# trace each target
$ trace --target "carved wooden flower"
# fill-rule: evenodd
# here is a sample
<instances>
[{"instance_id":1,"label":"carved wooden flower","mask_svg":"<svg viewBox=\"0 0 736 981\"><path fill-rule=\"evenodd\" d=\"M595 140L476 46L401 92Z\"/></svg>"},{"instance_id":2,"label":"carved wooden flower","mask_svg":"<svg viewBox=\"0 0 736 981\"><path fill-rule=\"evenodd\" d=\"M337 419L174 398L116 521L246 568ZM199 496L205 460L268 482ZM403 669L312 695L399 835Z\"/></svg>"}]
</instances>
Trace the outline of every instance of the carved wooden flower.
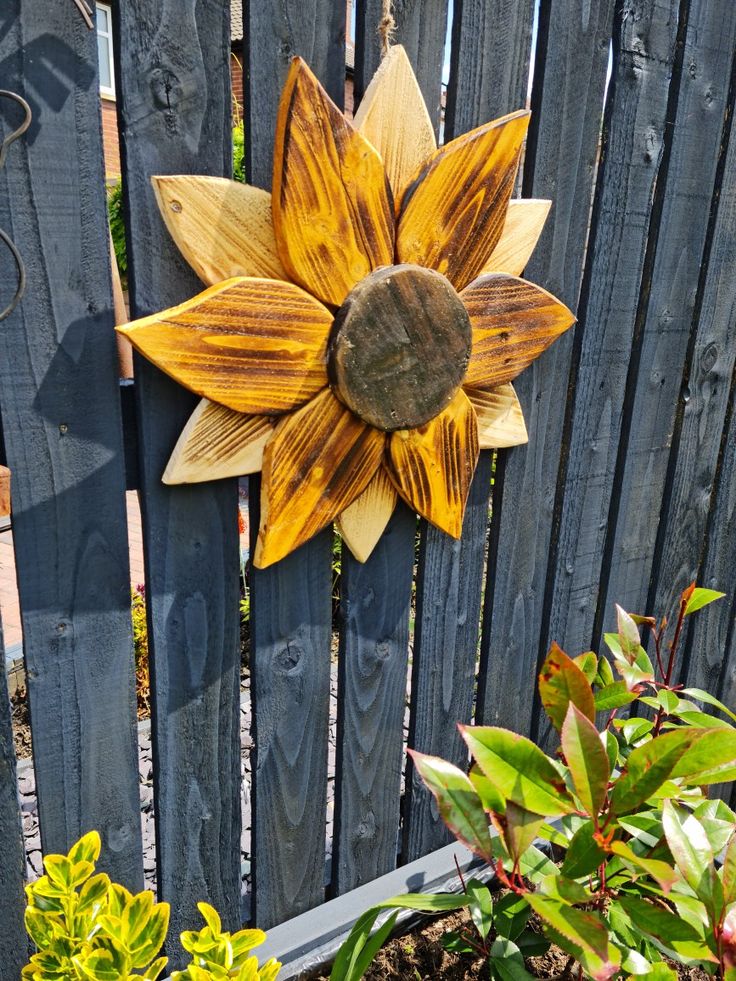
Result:
<instances>
[{"instance_id":1,"label":"carved wooden flower","mask_svg":"<svg viewBox=\"0 0 736 981\"><path fill-rule=\"evenodd\" d=\"M546 291L518 277L536 244L549 208L549 201L510 200L529 114L523 110L486 124L437 150L429 116L404 50L396 45L380 65L351 126L301 59L294 60L281 100L276 133L273 194L226 180L202 177L160 177L153 180L162 215L180 251L209 288L186 303L120 328L142 354L202 399L184 430L162 479L171 484L263 471L261 525L254 561L260 568L277 561L336 519L347 545L364 562L384 529L399 496L426 519L454 537L460 537L465 506L480 449L525 443L527 430L510 381L575 321L569 310Z\"/></svg>"}]
</instances>

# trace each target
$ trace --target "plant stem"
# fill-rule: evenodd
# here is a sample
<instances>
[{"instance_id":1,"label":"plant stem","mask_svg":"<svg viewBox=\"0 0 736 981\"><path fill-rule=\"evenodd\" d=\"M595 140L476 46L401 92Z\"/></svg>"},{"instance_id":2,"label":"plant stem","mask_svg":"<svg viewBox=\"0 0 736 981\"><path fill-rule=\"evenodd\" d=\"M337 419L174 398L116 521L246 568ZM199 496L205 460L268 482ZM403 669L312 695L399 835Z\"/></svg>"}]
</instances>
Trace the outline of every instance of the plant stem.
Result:
<instances>
[{"instance_id":1,"label":"plant stem","mask_svg":"<svg viewBox=\"0 0 736 981\"><path fill-rule=\"evenodd\" d=\"M467 893L466 883L459 865L456 854L453 857L456 868L461 884L464 893Z\"/></svg>"}]
</instances>

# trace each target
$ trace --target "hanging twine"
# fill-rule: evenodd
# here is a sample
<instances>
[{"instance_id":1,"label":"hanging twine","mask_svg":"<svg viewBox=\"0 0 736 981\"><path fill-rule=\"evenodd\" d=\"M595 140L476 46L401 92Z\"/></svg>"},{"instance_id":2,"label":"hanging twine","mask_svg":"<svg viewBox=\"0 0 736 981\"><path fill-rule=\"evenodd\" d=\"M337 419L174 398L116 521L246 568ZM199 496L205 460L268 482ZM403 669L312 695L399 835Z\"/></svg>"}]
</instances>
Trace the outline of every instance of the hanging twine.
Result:
<instances>
[{"instance_id":1,"label":"hanging twine","mask_svg":"<svg viewBox=\"0 0 736 981\"><path fill-rule=\"evenodd\" d=\"M391 39L396 29L396 23L392 11L392 0L382 0L382 12L378 30L379 35L381 42L381 59L385 58L391 45Z\"/></svg>"}]
</instances>

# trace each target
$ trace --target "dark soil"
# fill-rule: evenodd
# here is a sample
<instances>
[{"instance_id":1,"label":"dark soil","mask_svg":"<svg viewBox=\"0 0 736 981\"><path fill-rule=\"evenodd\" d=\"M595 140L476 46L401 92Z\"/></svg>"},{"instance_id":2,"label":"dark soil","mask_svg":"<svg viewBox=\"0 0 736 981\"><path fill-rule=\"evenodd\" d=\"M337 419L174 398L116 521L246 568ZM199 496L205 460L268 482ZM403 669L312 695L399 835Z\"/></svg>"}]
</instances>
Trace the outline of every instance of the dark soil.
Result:
<instances>
[{"instance_id":1,"label":"dark soil","mask_svg":"<svg viewBox=\"0 0 736 981\"><path fill-rule=\"evenodd\" d=\"M30 721L26 691L25 687L21 686L16 691L11 699L13 733L16 756L20 759L32 757L32 751Z\"/></svg>"},{"instance_id":2,"label":"dark soil","mask_svg":"<svg viewBox=\"0 0 736 981\"><path fill-rule=\"evenodd\" d=\"M390 978L405 981L470 981L488 978L488 968L484 959L479 956L449 953L442 948L440 940L446 931L468 927L472 936L473 928L467 911L461 911L442 918L425 921L406 934L392 938L381 950L364 976L367 981L385 981ZM535 978L576 981L577 974L566 953L553 944L545 955L525 960L527 968ZM713 981L705 971L671 963L681 981ZM528 924L536 932L541 932L534 916ZM328 981L329 973L316 976L315 981Z\"/></svg>"}]
</instances>

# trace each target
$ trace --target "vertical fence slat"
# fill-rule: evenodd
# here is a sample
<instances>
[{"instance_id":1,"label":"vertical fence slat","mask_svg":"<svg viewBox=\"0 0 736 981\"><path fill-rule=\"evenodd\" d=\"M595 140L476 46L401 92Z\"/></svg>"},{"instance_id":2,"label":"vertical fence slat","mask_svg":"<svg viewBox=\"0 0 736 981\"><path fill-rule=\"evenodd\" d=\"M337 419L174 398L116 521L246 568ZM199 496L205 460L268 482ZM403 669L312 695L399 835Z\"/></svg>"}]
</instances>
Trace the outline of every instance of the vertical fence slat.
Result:
<instances>
[{"instance_id":1,"label":"vertical fence slat","mask_svg":"<svg viewBox=\"0 0 736 981\"><path fill-rule=\"evenodd\" d=\"M27 266L28 286L23 302L0 330L0 386L4 440L13 477L13 525L30 705L34 724L33 743L42 843L46 851L65 851L81 833L96 827L103 838L102 868L133 889L142 885L141 827L136 746L124 468L108 248L95 35L88 30L73 4L55 4L43 8L14 0L4 5L4 29L0 38L0 74L3 86L26 96L34 111L34 123L24 138L12 146L0 175L0 223L14 238ZM21 119L16 106L2 99L0 138ZM17 275L5 249L1 249L0 282L14 283Z\"/></svg>"},{"instance_id":2,"label":"vertical fence slat","mask_svg":"<svg viewBox=\"0 0 736 981\"><path fill-rule=\"evenodd\" d=\"M642 317L640 296L647 296L653 251L658 231L655 189L661 195L665 185L671 128L667 124L678 28L679 0L643 0L616 17L617 38L610 110L604 127L601 173L593 212L588 264L579 309L580 356L576 374L572 417L563 438L568 447L564 493L555 549L556 566L550 569L550 612L543 639L545 649L554 639L573 656L590 647L624 410L628 367L638 320ZM539 737L550 735L545 716Z\"/></svg>"},{"instance_id":3,"label":"vertical fence slat","mask_svg":"<svg viewBox=\"0 0 736 981\"><path fill-rule=\"evenodd\" d=\"M171 938L200 922L195 903L203 899L216 905L229 929L240 923L240 793L238 551L236 482L168 487L160 483L165 464L196 399L142 359L135 360L146 580L152 677L152 723L158 888L160 897L172 904ZM133 316L142 316L193 296L202 286L178 254L158 212L150 184L151 175L163 173L228 173L231 149L228 5L134 0L116 5L119 61L118 101L129 238L129 274ZM168 944L174 968L182 958L177 939Z\"/></svg>"},{"instance_id":4,"label":"vertical fence slat","mask_svg":"<svg viewBox=\"0 0 736 981\"><path fill-rule=\"evenodd\" d=\"M635 390L626 394L630 426L616 481L620 486L620 500L611 525L610 577L601 601L600 616L611 623L615 603L642 613L647 602L662 500L669 495L668 465L686 364L692 361L689 350L699 277L711 216L711 203L724 118L729 110L729 86L736 25L736 6L694 2L690 6L676 116L673 120L672 145L657 246L643 328ZM680 555L688 558L663 567L664 578L690 568L700 551L707 506L701 496L704 487L698 476L696 494L688 500L703 515L703 520L688 524L688 534L682 538ZM673 599L678 585L661 581L663 589L656 598ZM695 475L689 469L685 481ZM720 438L722 414L716 439ZM657 608L669 615L670 608ZM687 405L690 416L695 405ZM678 575L677 583L687 583Z\"/></svg>"},{"instance_id":5,"label":"vertical fence slat","mask_svg":"<svg viewBox=\"0 0 736 981\"><path fill-rule=\"evenodd\" d=\"M567 388L573 345L573 331L564 335L514 382L530 433L529 444L500 456L494 491L494 514L481 651L484 681L478 692L477 718L484 723L505 725L527 734L531 731L533 705L530 695L535 682L549 551L553 532L553 515ZM591 190L595 172L614 5L613 0L596 0L582 8L576 0L551 0L541 5L532 104L532 118L524 171L524 195L554 200L549 220L524 276L550 290L572 308L576 309L590 212Z\"/></svg>"},{"instance_id":6,"label":"vertical fence slat","mask_svg":"<svg viewBox=\"0 0 736 981\"><path fill-rule=\"evenodd\" d=\"M406 700L410 610L413 574L416 515L400 503L378 545L366 563L360 564L343 547L342 558L341 611L335 835L333 858L333 889L339 895L396 868L398 844L401 772L403 764L403 729Z\"/></svg>"},{"instance_id":7,"label":"vertical fence slat","mask_svg":"<svg viewBox=\"0 0 736 981\"><path fill-rule=\"evenodd\" d=\"M25 897L24 892L25 864L25 851L16 777L16 761L6 674L2 623L0 620L0 964L2 968L2 977L8 981L17 981L27 960L28 942L24 926Z\"/></svg>"},{"instance_id":8,"label":"vertical fence slat","mask_svg":"<svg viewBox=\"0 0 736 981\"><path fill-rule=\"evenodd\" d=\"M453 15L451 67L445 122L445 139L449 140L466 132L487 121L523 107L526 102L534 3L522 0L509 4L503 0L455 0Z\"/></svg>"},{"instance_id":9,"label":"vertical fence slat","mask_svg":"<svg viewBox=\"0 0 736 981\"><path fill-rule=\"evenodd\" d=\"M457 729L457 722L470 722L472 718L479 630L482 582L493 454L483 453L480 458L468 500L461 539L456 541L434 527L424 525L419 558L409 746L422 752L441 756L463 767L467 761L467 751ZM449 842L452 837L440 817L435 801L413 768L407 765L407 795L404 831L404 858L412 861Z\"/></svg>"},{"instance_id":10,"label":"vertical fence slat","mask_svg":"<svg viewBox=\"0 0 736 981\"><path fill-rule=\"evenodd\" d=\"M448 0L404 0L393 5L396 28L392 41L405 47L436 130L439 130L441 109L441 86L448 13ZM381 59L381 48L378 31L382 13L382 0L357 0L356 17L355 96L356 109Z\"/></svg>"},{"instance_id":11,"label":"vertical fence slat","mask_svg":"<svg viewBox=\"0 0 736 981\"><path fill-rule=\"evenodd\" d=\"M251 571L252 686L254 739L253 794L253 920L265 930L324 901L326 795L330 672L332 530L324 532L272 568ZM289 0L275 5L246 0L244 11L246 42L246 136L249 181L266 188L271 187L272 151L278 102L292 55L301 55L341 106L345 81L345 5L323 0ZM251 523L254 535L258 525L259 480L251 481Z\"/></svg>"}]
</instances>

